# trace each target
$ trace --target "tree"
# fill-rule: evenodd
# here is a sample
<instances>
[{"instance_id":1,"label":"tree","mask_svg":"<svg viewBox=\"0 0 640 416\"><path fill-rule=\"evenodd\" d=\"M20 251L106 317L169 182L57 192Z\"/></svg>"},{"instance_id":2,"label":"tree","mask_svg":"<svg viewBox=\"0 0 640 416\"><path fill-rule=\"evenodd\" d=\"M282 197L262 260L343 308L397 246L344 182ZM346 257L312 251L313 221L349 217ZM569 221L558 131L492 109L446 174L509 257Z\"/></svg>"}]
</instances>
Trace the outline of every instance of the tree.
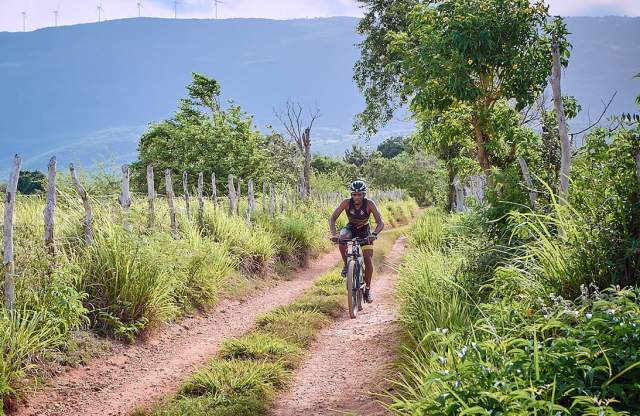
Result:
<instances>
[{"instance_id":1,"label":"tree","mask_svg":"<svg viewBox=\"0 0 640 416\"><path fill-rule=\"evenodd\" d=\"M301 156L303 158L302 181L302 187L303 197L308 198L310 191L311 146L311 133L314 123L320 116L320 112L317 107L313 110L309 110L308 115L308 120L304 120L303 109L301 105L290 100L287 100L286 109L283 113L276 112L276 116L283 126L293 142L297 145Z\"/></svg>"},{"instance_id":2,"label":"tree","mask_svg":"<svg viewBox=\"0 0 640 416\"><path fill-rule=\"evenodd\" d=\"M407 139L399 136L395 136L387 139L378 145L377 150L384 158L390 159L400 154L407 149Z\"/></svg>"},{"instance_id":3,"label":"tree","mask_svg":"<svg viewBox=\"0 0 640 416\"><path fill-rule=\"evenodd\" d=\"M17 187L18 192L25 195L32 195L38 193L44 192L47 179L45 175L41 171L35 170L37 171L20 171Z\"/></svg>"},{"instance_id":4,"label":"tree","mask_svg":"<svg viewBox=\"0 0 640 416\"><path fill-rule=\"evenodd\" d=\"M357 144L353 144L351 150L345 150L344 160L346 163L354 165L359 168L361 167L369 160L373 157L373 152L368 151L361 146Z\"/></svg>"},{"instance_id":5,"label":"tree","mask_svg":"<svg viewBox=\"0 0 640 416\"><path fill-rule=\"evenodd\" d=\"M445 204L446 186L446 175L440 161L436 157L420 152L413 154L404 152L391 159L386 159L377 154L363 166L363 175L372 189L403 189L422 206L441 206Z\"/></svg>"},{"instance_id":6,"label":"tree","mask_svg":"<svg viewBox=\"0 0 640 416\"><path fill-rule=\"evenodd\" d=\"M444 111L461 104L469 105L477 163L489 178L492 167L490 151L496 145L488 130L492 109L503 100L512 101L518 111L533 102L546 86L551 69L550 50L550 37L552 28L548 25L548 7L541 2L530 4L528 0L444 0L434 4L417 4L411 14L408 30L391 34L392 41L390 47L394 59L401 67L399 78L403 87L401 93L409 97L413 113ZM556 33L565 66L568 46L562 33ZM508 157L514 160L516 153L516 147L513 143Z\"/></svg>"},{"instance_id":7,"label":"tree","mask_svg":"<svg viewBox=\"0 0 640 416\"><path fill-rule=\"evenodd\" d=\"M402 105L401 95L402 85L400 78L400 65L389 53L390 39L388 35L391 32L405 32L409 25L411 11L419 0L358 0L365 12L357 27L357 32L363 36L363 41L359 44L361 55L354 67L354 79L365 97L366 109L357 116L354 122L354 130L359 131L367 136L373 135L391 119L396 109Z\"/></svg>"},{"instance_id":8,"label":"tree","mask_svg":"<svg viewBox=\"0 0 640 416\"><path fill-rule=\"evenodd\" d=\"M269 152L274 141L260 133L253 124L253 119L238 106L232 103L224 110L220 108L219 101L220 88L216 81L194 73L192 83L187 86L188 98L181 100L179 109L171 119L152 124L142 136L138 146L139 160L132 165L134 184L140 189L147 189L143 186L146 176L146 166L151 163L158 172L168 169L178 172L186 171L192 178L200 172L208 174L215 173L217 178L225 178L229 174L247 178L252 178L258 183L270 179L279 179L275 165L275 152ZM159 186L163 175L155 175Z\"/></svg>"}]
</instances>

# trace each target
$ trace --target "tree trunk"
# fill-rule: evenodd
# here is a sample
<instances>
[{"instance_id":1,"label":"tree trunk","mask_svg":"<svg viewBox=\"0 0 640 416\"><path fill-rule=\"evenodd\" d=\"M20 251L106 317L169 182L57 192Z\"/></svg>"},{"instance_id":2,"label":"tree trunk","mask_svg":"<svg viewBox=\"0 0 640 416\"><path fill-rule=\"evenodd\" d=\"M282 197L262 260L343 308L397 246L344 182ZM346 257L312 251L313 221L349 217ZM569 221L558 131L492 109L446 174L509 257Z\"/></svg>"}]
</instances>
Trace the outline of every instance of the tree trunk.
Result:
<instances>
[{"instance_id":1,"label":"tree trunk","mask_svg":"<svg viewBox=\"0 0 640 416\"><path fill-rule=\"evenodd\" d=\"M153 167L150 163L147 167L147 188L148 196L147 194L148 202L148 227L152 229L155 225L155 189L154 172Z\"/></svg>"},{"instance_id":2,"label":"tree trunk","mask_svg":"<svg viewBox=\"0 0 640 416\"><path fill-rule=\"evenodd\" d=\"M552 41L552 74L551 81L554 100L554 106L557 120L560 139L561 151L560 185L559 194L559 204L567 204L571 162L571 151L565 114L562 100L561 85L561 69L560 54L557 39L554 37Z\"/></svg>"},{"instance_id":3,"label":"tree trunk","mask_svg":"<svg viewBox=\"0 0 640 416\"><path fill-rule=\"evenodd\" d=\"M15 299L15 269L13 247L13 218L17 188L21 164L21 159L19 155L14 155L14 163L11 172L9 181L6 186L6 198L5 200L3 246L3 262L5 274L4 288L6 309L10 312L13 311Z\"/></svg>"},{"instance_id":4,"label":"tree trunk","mask_svg":"<svg viewBox=\"0 0 640 416\"><path fill-rule=\"evenodd\" d=\"M177 216L174 203L174 195L172 178L170 169L166 169L165 174L165 178L166 194L169 210L170 219L171 227L171 234L174 239L178 238L177 220Z\"/></svg>"},{"instance_id":5,"label":"tree trunk","mask_svg":"<svg viewBox=\"0 0 640 416\"><path fill-rule=\"evenodd\" d=\"M304 147L304 155L303 178L303 186L302 195L304 199L308 198L310 190L310 175L311 153L311 145L310 130L311 129L307 128L304 133L303 139Z\"/></svg>"},{"instance_id":6,"label":"tree trunk","mask_svg":"<svg viewBox=\"0 0 640 416\"><path fill-rule=\"evenodd\" d=\"M92 222L92 211L89 199L85 189L79 181L76 175L75 169L73 164L69 164L70 172L73 183L76 189L82 200L85 213L84 219L83 220L84 236L86 244L91 244L93 239Z\"/></svg>"},{"instance_id":7,"label":"tree trunk","mask_svg":"<svg viewBox=\"0 0 640 416\"><path fill-rule=\"evenodd\" d=\"M523 178L528 189L528 192L532 209L536 211L537 203L537 193L534 188L533 184L526 161L522 157L518 157L518 161L522 172Z\"/></svg>"},{"instance_id":8,"label":"tree trunk","mask_svg":"<svg viewBox=\"0 0 640 416\"><path fill-rule=\"evenodd\" d=\"M486 138L483 132L480 124L480 120L478 114L473 114L472 119L472 123L474 131L474 135L476 144L477 158L480 166L489 181L491 172L491 168L486 149Z\"/></svg>"},{"instance_id":9,"label":"tree trunk","mask_svg":"<svg viewBox=\"0 0 640 416\"><path fill-rule=\"evenodd\" d=\"M198 176L197 188L198 206L198 211L197 222L200 229L204 229L204 176L201 171Z\"/></svg>"},{"instance_id":10,"label":"tree trunk","mask_svg":"<svg viewBox=\"0 0 640 416\"><path fill-rule=\"evenodd\" d=\"M56 160L55 156L50 159L48 166L47 200L47 201L44 211L44 241L45 247L48 253L53 256L55 255L54 228L56 197Z\"/></svg>"},{"instance_id":11,"label":"tree trunk","mask_svg":"<svg viewBox=\"0 0 640 416\"><path fill-rule=\"evenodd\" d=\"M122 192L119 198L119 202L123 210L123 225L125 229L129 231L131 228L129 216L131 203L129 183L129 166L125 164L122 167Z\"/></svg>"}]
</instances>

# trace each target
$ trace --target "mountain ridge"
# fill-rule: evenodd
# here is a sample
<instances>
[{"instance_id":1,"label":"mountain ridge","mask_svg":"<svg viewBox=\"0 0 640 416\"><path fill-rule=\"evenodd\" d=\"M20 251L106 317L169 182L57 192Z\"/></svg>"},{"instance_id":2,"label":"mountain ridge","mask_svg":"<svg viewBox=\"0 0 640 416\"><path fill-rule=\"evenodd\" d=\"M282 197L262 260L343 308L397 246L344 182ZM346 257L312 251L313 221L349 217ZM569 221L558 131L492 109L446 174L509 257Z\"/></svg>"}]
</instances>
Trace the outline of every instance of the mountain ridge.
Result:
<instances>
[{"instance_id":1,"label":"mountain ridge","mask_svg":"<svg viewBox=\"0 0 640 416\"><path fill-rule=\"evenodd\" d=\"M262 130L269 124L279 127L272 111L283 107L286 99L293 98L310 107L317 103L323 115L315 132L314 151L326 154L340 154L355 141L351 130L352 117L364 108L364 102L352 79L352 67L359 54L356 45L360 39L354 30L359 19L350 17L284 20L250 18L221 20L136 18L41 29L27 33L0 32L0 109L6 122L0 124L0 142L6 151L0 157L0 171L6 168L14 152L24 155L25 168L44 168L48 157L55 152L61 161L79 161L85 164L112 156L118 162L131 160L135 155L137 139L149 123L170 117L176 109L178 100L186 95L185 86L190 80L191 72L202 72L220 81L224 99L232 99L251 115ZM640 71L640 37L640 18L613 17L591 18L566 18L574 48L564 80L564 93L576 95L585 110L575 125L585 124L600 111L601 105L617 89L618 95L610 110L612 114L633 110L633 99L640 89L640 82L634 82L631 77ZM396 118L379 136L409 133L412 124Z\"/></svg>"}]
</instances>

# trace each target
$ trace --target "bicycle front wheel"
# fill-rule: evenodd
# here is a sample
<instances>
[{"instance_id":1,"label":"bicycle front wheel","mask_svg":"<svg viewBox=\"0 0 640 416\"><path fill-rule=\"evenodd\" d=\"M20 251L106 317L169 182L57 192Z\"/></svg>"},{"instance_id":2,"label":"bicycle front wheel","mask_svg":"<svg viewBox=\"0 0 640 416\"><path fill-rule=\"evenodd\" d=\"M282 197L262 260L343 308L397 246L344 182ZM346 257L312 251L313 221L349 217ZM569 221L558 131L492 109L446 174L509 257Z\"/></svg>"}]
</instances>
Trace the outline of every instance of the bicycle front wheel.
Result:
<instances>
[{"instance_id":1,"label":"bicycle front wheel","mask_svg":"<svg viewBox=\"0 0 640 416\"><path fill-rule=\"evenodd\" d=\"M346 278L347 286L347 299L349 316L353 319L356 318L358 309L358 296L359 288L357 285L357 274L356 265L355 261L351 260L348 263L348 269Z\"/></svg>"}]
</instances>

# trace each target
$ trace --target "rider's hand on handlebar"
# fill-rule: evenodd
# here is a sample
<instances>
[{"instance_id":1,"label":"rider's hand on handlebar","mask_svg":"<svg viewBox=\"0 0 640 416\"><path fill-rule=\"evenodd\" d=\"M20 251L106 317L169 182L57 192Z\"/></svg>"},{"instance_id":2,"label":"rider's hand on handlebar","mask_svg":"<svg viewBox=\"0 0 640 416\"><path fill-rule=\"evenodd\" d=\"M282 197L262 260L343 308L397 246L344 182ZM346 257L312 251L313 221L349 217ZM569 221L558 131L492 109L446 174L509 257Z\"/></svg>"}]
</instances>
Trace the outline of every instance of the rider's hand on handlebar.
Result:
<instances>
[{"instance_id":1,"label":"rider's hand on handlebar","mask_svg":"<svg viewBox=\"0 0 640 416\"><path fill-rule=\"evenodd\" d=\"M368 237L368 242L371 243L377 239L377 236L373 234L370 234Z\"/></svg>"}]
</instances>

